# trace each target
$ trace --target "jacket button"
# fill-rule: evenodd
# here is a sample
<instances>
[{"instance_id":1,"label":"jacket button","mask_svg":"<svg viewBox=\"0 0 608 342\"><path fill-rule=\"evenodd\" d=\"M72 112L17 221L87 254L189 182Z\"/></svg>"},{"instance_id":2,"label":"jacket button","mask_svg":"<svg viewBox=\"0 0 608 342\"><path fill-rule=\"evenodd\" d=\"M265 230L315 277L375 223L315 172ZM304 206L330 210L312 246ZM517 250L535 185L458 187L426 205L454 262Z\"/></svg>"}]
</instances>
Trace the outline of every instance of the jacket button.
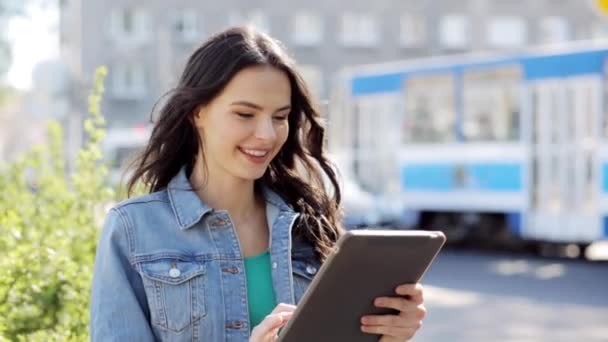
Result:
<instances>
[{"instance_id":1,"label":"jacket button","mask_svg":"<svg viewBox=\"0 0 608 342\"><path fill-rule=\"evenodd\" d=\"M307 265L306 269L307 273L308 273L312 275L316 274L317 270L317 268L311 265Z\"/></svg>"},{"instance_id":2,"label":"jacket button","mask_svg":"<svg viewBox=\"0 0 608 342\"><path fill-rule=\"evenodd\" d=\"M181 271L178 269L174 267L169 270L169 276L172 278L176 278L180 276L181 275Z\"/></svg>"}]
</instances>

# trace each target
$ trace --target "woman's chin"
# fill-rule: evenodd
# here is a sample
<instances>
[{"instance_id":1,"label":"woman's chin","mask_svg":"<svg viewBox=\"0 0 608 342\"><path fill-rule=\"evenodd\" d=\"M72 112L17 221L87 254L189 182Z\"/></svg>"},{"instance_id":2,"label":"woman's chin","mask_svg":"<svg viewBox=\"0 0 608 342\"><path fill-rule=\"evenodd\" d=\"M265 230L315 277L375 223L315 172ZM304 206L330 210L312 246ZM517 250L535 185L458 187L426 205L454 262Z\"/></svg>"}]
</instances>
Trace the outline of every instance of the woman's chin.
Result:
<instances>
[{"instance_id":1,"label":"woman's chin","mask_svg":"<svg viewBox=\"0 0 608 342\"><path fill-rule=\"evenodd\" d=\"M248 172L242 172L242 171L238 174L240 179L251 181L255 181L262 178L265 174L265 170L257 171L259 170L252 170Z\"/></svg>"}]
</instances>

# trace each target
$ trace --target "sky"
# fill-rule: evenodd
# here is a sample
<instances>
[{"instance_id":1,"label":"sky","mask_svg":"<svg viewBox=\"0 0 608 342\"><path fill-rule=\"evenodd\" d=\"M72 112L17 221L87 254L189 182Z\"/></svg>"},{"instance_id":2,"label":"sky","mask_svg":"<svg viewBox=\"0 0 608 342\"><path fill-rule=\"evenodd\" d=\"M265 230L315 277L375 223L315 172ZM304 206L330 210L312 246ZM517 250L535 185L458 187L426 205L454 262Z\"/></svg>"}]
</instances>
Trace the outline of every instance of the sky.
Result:
<instances>
[{"instance_id":1,"label":"sky","mask_svg":"<svg viewBox=\"0 0 608 342\"><path fill-rule=\"evenodd\" d=\"M59 57L59 32L58 28L59 22L59 10L54 6L41 7L40 5L28 6L26 16L13 18L9 21L7 31L9 38L12 43L12 64L7 74L7 80L10 85L18 89L25 90L30 89L32 84L32 72L35 66L40 62Z\"/></svg>"}]
</instances>

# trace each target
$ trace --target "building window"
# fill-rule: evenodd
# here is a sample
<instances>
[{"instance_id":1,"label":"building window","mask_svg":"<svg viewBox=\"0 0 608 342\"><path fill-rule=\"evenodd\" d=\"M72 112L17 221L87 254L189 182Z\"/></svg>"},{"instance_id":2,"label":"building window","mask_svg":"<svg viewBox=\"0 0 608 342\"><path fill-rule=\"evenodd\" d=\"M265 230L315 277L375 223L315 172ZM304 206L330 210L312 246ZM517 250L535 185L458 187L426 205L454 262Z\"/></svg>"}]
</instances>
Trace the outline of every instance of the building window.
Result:
<instances>
[{"instance_id":1,"label":"building window","mask_svg":"<svg viewBox=\"0 0 608 342\"><path fill-rule=\"evenodd\" d=\"M608 37L608 26L606 23L602 22L596 22L592 27L590 31L591 31L591 38L594 39L607 39Z\"/></svg>"},{"instance_id":2,"label":"building window","mask_svg":"<svg viewBox=\"0 0 608 342\"><path fill-rule=\"evenodd\" d=\"M200 36L199 17L195 10L191 9L184 9L174 14L172 24L172 30L175 37L183 41L190 42L196 41L200 40Z\"/></svg>"},{"instance_id":3,"label":"building window","mask_svg":"<svg viewBox=\"0 0 608 342\"><path fill-rule=\"evenodd\" d=\"M376 45L379 41L379 28L376 19L372 14L366 13L358 13L350 12L342 15L341 20L341 34L340 34L342 42L345 46L360 47L370 47Z\"/></svg>"},{"instance_id":4,"label":"building window","mask_svg":"<svg viewBox=\"0 0 608 342\"><path fill-rule=\"evenodd\" d=\"M312 65L299 65L298 69L304 80L307 84L312 93L317 97L321 95L324 89L323 84L323 75L320 67Z\"/></svg>"},{"instance_id":5,"label":"building window","mask_svg":"<svg viewBox=\"0 0 608 342\"><path fill-rule=\"evenodd\" d=\"M561 17L546 17L541 19L540 23L539 32L539 41L542 43L555 43L564 42L570 40L571 36L570 27L566 19Z\"/></svg>"},{"instance_id":6,"label":"building window","mask_svg":"<svg viewBox=\"0 0 608 342\"><path fill-rule=\"evenodd\" d=\"M456 14L444 15L440 22L439 32L440 36L440 43L444 48L455 49L464 49L470 47L470 23L469 18L464 15Z\"/></svg>"},{"instance_id":7,"label":"building window","mask_svg":"<svg viewBox=\"0 0 608 342\"><path fill-rule=\"evenodd\" d=\"M131 8L112 9L110 16L110 33L112 38L117 41L147 41L151 36L150 22L149 16L143 9Z\"/></svg>"},{"instance_id":8,"label":"building window","mask_svg":"<svg viewBox=\"0 0 608 342\"><path fill-rule=\"evenodd\" d=\"M487 41L489 46L499 48L510 48L521 47L527 43L527 28L524 19L516 16L502 16L493 18L490 20L487 32Z\"/></svg>"},{"instance_id":9,"label":"building window","mask_svg":"<svg viewBox=\"0 0 608 342\"><path fill-rule=\"evenodd\" d=\"M263 10L257 9L246 12L240 11L234 11L229 14L228 22L230 26L238 26L247 25L255 27L258 30L268 33L270 32L270 23L267 14Z\"/></svg>"},{"instance_id":10,"label":"building window","mask_svg":"<svg viewBox=\"0 0 608 342\"><path fill-rule=\"evenodd\" d=\"M114 97L128 99L135 99L143 97L146 91L145 76L145 72L144 67L140 64L132 63L130 64L124 64L115 66L111 71L112 79L112 92Z\"/></svg>"},{"instance_id":11,"label":"building window","mask_svg":"<svg viewBox=\"0 0 608 342\"><path fill-rule=\"evenodd\" d=\"M427 30L425 17L418 14L406 13L401 15L400 20L400 44L405 47L411 47L420 46L424 44L427 39Z\"/></svg>"},{"instance_id":12,"label":"building window","mask_svg":"<svg viewBox=\"0 0 608 342\"><path fill-rule=\"evenodd\" d=\"M297 11L294 16L293 27L293 40L296 45L305 46L311 46L320 44L323 38L323 23L321 17L315 13L308 11Z\"/></svg>"}]
</instances>

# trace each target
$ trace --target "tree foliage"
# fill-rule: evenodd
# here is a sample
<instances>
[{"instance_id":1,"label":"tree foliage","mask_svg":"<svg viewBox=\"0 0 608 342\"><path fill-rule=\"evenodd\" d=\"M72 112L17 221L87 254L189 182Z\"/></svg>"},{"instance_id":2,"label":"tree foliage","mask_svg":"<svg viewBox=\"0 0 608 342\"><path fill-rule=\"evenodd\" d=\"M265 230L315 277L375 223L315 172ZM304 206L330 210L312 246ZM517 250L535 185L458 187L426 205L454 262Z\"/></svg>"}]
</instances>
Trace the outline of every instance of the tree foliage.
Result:
<instances>
[{"instance_id":1,"label":"tree foliage","mask_svg":"<svg viewBox=\"0 0 608 342\"><path fill-rule=\"evenodd\" d=\"M113 199L113 191L107 184L108 169L103 165L100 143L103 139L105 122L100 110L100 102L104 91L103 80L107 72L106 67L99 67L96 72L94 89L89 97L89 115L84 125L89 138L86 144L79 152L74 173L67 176L63 149L62 131L59 124L53 122L49 124L49 143L44 146L36 146L17 160L0 168L0 341L88 341L89 297L96 243L105 212L104 208Z\"/></svg>"}]
</instances>

